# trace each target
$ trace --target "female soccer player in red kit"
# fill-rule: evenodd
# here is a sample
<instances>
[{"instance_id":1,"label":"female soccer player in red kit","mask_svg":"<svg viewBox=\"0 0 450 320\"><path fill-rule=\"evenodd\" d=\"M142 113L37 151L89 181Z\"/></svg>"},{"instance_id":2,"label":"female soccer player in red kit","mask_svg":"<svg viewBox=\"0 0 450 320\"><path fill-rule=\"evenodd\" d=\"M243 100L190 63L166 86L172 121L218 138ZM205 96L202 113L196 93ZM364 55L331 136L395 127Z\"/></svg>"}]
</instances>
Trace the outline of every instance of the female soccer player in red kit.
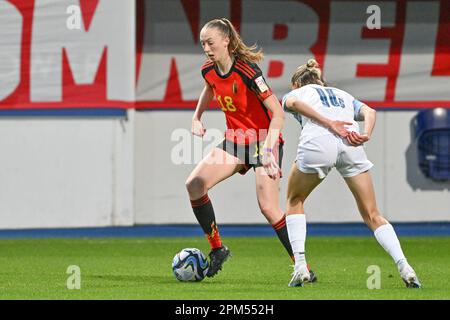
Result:
<instances>
[{"instance_id":1,"label":"female soccer player in red kit","mask_svg":"<svg viewBox=\"0 0 450 320\"><path fill-rule=\"evenodd\" d=\"M275 230L279 238L292 258L292 251L286 228L285 216L279 206L279 183L283 141L280 133L284 123L284 113L278 100L266 83L261 71L256 64L263 58L262 50L256 51L256 46L250 47L246 46L230 21L224 18L212 20L205 24L200 33L201 45L208 59L204 64L201 71L205 84L192 119L192 134L202 137L206 131L200 119L204 111L215 97L225 115L227 126L224 140L209 153L196 167L187 179L186 184L194 214L206 235L211 247L210 258L210 265L207 276L212 277L221 269L224 262L230 255L230 250L222 244L216 222L214 210L208 195L209 189L238 172L244 175L252 166L255 170L257 199L262 213Z\"/></svg>"}]
</instances>

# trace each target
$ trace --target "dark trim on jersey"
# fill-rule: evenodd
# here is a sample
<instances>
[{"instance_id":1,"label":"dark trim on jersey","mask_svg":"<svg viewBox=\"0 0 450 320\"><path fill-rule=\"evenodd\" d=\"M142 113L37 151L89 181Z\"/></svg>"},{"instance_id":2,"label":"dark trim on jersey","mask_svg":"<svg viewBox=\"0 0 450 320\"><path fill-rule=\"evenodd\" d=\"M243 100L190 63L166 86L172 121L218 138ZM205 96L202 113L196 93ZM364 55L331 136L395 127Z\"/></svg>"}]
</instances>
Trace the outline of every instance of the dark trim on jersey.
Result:
<instances>
[{"instance_id":1,"label":"dark trim on jersey","mask_svg":"<svg viewBox=\"0 0 450 320\"><path fill-rule=\"evenodd\" d=\"M238 66L239 66L248 72L251 76L252 79L257 73L257 70L254 70L252 67L240 60L238 60L237 65Z\"/></svg>"},{"instance_id":2,"label":"dark trim on jersey","mask_svg":"<svg viewBox=\"0 0 450 320\"><path fill-rule=\"evenodd\" d=\"M253 78L250 73L243 68L243 67L236 65L236 67L235 68L239 70L243 73L249 78L251 79Z\"/></svg>"},{"instance_id":3,"label":"dark trim on jersey","mask_svg":"<svg viewBox=\"0 0 450 320\"><path fill-rule=\"evenodd\" d=\"M201 70L202 70L209 67L213 66L214 63L210 60L206 60L203 64L201 68Z\"/></svg>"},{"instance_id":4,"label":"dark trim on jersey","mask_svg":"<svg viewBox=\"0 0 450 320\"><path fill-rule=\"evenodd\" d=\"M203 63L202 68L203 68L213 64L214 62L210 60L207 60Z\"/></svg>"},{"instance_id":5,"label":"dark trim on jersey","mask_svg":"<svg viewBox=\"0 0 450 320\"><path fill-rule=\"evenodd\" d=\"M242 79L249 89L253 90L252 85L252 80L256 78L260 72L258 68L258 70L251 69L253 68L241 60L240 59L236 59L235 71L240 75Z\"/></svg>"},{"instance_id":6,"label":"dark trim on jersey","mask_svg":"<svg viewBox=\"0 0 450 320\"><path fill-rule=\"evenodd\" d=\"M231 75L235 68L234 68L236 64L237 60L238 59L235 59L229 71L225 75L221 75L219 70L217 64L214 63L214 69L216 73L220 78L225 79L229 77Z\"/></svg>"},{"instance_id":7,"label":"dark trim on jersey","mask_svg":"<svg viewBox=\"0 0 450 320\"><path fill-rule=\"evenodd\" d=\"M207 69L205 68L213 67L213 63L210 63L206 64L202 66L202 70Z\"/></svg>"},{"instance_id":8,"label":"dark trim on jersey","mask_svg":"<svg viewBox=\"0 0 450 320\"><path fill-rule=\"evenodd\" d=\"M248 77L244 72L239 69L235 68L235 70L234 71L240 75L243 81L248 88L249 89L251 90L251 78Z\"/></svg>"},{"instance_id":9,"label":"dark trim on jersey","mask_svg":"<svg viewBox=\"0 0 450 320\"><path fill-rule=\"evenodd\" d=\"M212 70L214 69L214 63L210 63L212 64L207 64L206 66L202 67L201 73L202 71L202 75L205 79L207 73Z\"/></svg>"}]
</instances>

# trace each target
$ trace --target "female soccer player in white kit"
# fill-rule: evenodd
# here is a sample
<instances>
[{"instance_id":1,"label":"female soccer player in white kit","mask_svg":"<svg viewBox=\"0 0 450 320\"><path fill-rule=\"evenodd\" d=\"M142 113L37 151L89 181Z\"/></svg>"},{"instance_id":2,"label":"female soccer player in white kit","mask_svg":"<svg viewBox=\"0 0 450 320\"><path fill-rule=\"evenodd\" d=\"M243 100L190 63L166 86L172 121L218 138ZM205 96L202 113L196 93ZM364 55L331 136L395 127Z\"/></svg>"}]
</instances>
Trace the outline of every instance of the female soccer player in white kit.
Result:
<instances>
[{"instance_id":1,"label":"female soccer player in white kit","mask_svg":"<svg viewBox=\"0 0 450 320\"><path fill-rule=\"evenodd\" d=\"M291 81L292 91L283 97L283 106L286 111L292 113L301 124L302 128L296 159L289 176L288 181L286 221L290 240L295 258L294 273L288 286L302 286L304 282L309 281L310 276L305 257L306 222L303 205L307 197L320 183L327 175L333 167L337 169L346 182L356 201L360 214L369 228L373 231L376 238L380 244L393 259L397 265L400 275L407 287L420 288L420 283L413 268L409 265L402 251L400 243L392 226L386 219L381 216L377 208L372 180L369 170L373 165L367 158L362 144L370 139L375 123L376 116L374 110L357 100L347 92L336 88L326 86L316 60L310 59L306 64L298 67ZM337 130L335 125L337 121L345 121L347 130ZM364 120L364 133L360 134L358 125L355 120Z\"/></svg>"}]
</instances>

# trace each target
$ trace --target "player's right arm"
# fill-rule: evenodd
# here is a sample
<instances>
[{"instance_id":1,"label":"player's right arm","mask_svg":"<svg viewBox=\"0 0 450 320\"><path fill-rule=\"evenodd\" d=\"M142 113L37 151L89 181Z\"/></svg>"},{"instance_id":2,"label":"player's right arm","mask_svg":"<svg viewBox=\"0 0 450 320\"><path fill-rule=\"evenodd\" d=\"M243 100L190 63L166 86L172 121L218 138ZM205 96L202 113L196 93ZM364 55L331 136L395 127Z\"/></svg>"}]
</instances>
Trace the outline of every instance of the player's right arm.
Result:
<instances>
[{"instance_id":1,"label":"player's right arm","mask_svg":"<svg viewBox=\"0 0 450 320\"><path fill-rule=\"evenodd\" d=\"M205 81L205 85L200 95L192 120L192 126L191 130L192 134L202 137L206 131L201 122L201 118L204 111L210 104L214 96L214 92L210 85Z\"/></svg>"},{"instance_id":2,"label":"player's right arm","mask_svg":"<svg viewBox=\"0 0 450 320\"><path fill-rule=\"evenodd\" d=\"M349 122L335 120L331 120L325 117L315 110L308 104L300 100L293 96L288 96L285 101L285 107L292 112L296 112L301 114L311 119L324 127L330 129L334 133L344 138L349 134L344 125L350 125L353 123Z\"/></svg>"}]
</instances>

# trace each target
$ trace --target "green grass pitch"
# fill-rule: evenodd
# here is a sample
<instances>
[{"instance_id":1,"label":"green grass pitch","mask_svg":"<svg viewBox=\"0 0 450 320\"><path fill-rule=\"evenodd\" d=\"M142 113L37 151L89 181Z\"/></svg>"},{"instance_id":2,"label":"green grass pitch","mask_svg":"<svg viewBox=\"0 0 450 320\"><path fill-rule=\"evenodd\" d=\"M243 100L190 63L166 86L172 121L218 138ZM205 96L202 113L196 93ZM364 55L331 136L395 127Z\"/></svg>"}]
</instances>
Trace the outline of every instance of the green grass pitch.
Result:
<instances>
[{"instance_id":1,"label":"green grass pitch","mask_svg":"<svg viewBox=\"0 0 450 320\"><path fill-rule=\"evenodd\" d=\"M225 263L223 270L214 278L195 283L183 283L176 280L171 272L171 261L176 252L185 247L196 247L208 253L208 244L204 238L97 238L0 240L0 299L188 299L192 300L213 299L414 299L450 299L450 237L401 237L403 249L418 274L423 285L423 289L407 289L401 280L392 260L372 237L309 237L307 241L307 257L312 269L316 271L319 281L301 288L291 288L287 286L292 270L291 262L275 237L253 238L226 238L223 242L230 247L233 257ZM72 290L67 289L67 267L75 264L81 269L81 288ZM369 276L366 269L371 265L378 265L381 271L381 289L368 290L366 282Z\"/></svg>"}]
</instances>

